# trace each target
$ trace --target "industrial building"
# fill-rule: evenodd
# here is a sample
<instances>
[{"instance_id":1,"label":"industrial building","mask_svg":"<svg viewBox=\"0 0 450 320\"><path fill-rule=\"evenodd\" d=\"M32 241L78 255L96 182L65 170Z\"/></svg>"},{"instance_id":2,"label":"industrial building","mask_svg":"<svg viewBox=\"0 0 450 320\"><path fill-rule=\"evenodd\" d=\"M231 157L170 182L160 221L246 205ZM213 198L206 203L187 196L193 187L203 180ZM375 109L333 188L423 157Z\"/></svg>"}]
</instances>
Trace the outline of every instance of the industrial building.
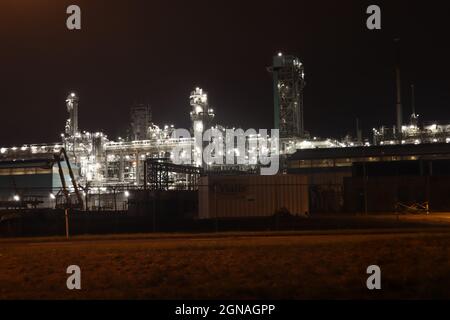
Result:
<instances>
[{"instance_id":1,"label":"industrial building","mask_svg":"<svg viewBox=\"0 0 450 320\"><path fill-rule=\"evenodd\" d=\"M199 219L205 219L224 218L257 217L272 216L276 214L288 213L297 216L306 216L309 212L309 204L308 183L306 175L288 175L266 176L246 175L248 176L205 176L200 179L199 194Z\"/></svg>"},{"instance_id":2,"label":"industrial building","mask_svg":"<svg viewBox=\"0 0 450 320\"><path fill-rule=\"evenodd\" d=\"M66 161L60 163L62 173L64 176L64 180L61 179L61 173L57 161L53 158L45 158L43 159L37 158L33 159L12 161L4 161L0 162L0 208L35 207L43 206L44 207L53 207L57 205L58 198L60 198L63 187L63 181L71 181L69 170ZM73 191L72 187L68 186L69 189Z\"/></svg>"},{"instance_id":3,"label":"industrial building","mask_svg":"<svg viewBox=\"0 0 450 320\"><path fill-rule=\"evenodd\" d=\"M83 118L82 99L74 92L70 92L65 101L68 114L64 129L59 142L7 147L0 147L0 168L1 196L4 201L13 201L18 189L41 187L50 191L64 186L56 183L54 162L42 166L39 159L53 159L53 154L58 153L63 149L67 152L69 163L72 164L75 183L81 190L83 206L87 209L93 208L116 209L127 203L129 190L145 189L170 191L175 190L190 190L193 185L192 175L254 174L259 172L260 166L252 161L256 150L250 149L242 156L243 162L234 164L212 164L203 162L201 154L203 146L195 145L195 138L179 138L172 135L177 128L173 124L159 125L152 122L152 108L148 105L140 104L132 106L130 113L130 135L113 140L103 132L88 132L80 129L79 120ZM397 105L397 126L373 129L373 139L363 139L359 129L355 139L347 137L343 139L313 137L305 129L303 94L306 86L304 65L297 57L279 53L274 56L268 71L273 75L274 113L274 128L280 130L280 139L276 147L281 159L280 173L306 174L310 185L322 185L321 197L329 193L328 200L312 201L310 205L317 210L341 210L345 207L343 203L344 178L352 176L356 163L365 162L408 160L419 160L429 156L427 152L431 149L438 148L437 154L442 155L450 145L450 124L435 123L420 125L413 103L410 123L404 125L402 118L401 94L398 90ZM211 128L224 133L226 126L220 126L216 111L210 103L208 93L201 88L195 88L187 98L186 116L191 119L191 135L201 134ZM174 156L174 148L186 150L180 156L185 157L184 168L170 166ZM36 180L41 180L40 174L43 169L48 176L42 182L30 181L22 177L30 178L32 170ZM247 142L260 137L248 136ZM400 87L400 77L398 69L397 86ZM68 192L75 192L68 183ZM20 178L19 171L28 172ZM105 200L102 206L100 194ZM328 169L326 174L319 170ZM202 179L207 185L210 181ZM309 210L302 207L301 212ZM188 167L200 169L194 171ZM329 184L328 189L322 186Z\"/></svg>"},{"instance_id":4,"label":"industrial building","mask_svg":"<svg viewBox=\"0 0 450 320\"><path fill-rule=\"evenodd\" d=\"M407 144L344 148L314 149L298 151L288 159L288 172L292 174L299 174L307 176L309 181L312 212L389 212L396 211L398 205L405 206L427 203L429 210L450 210L450 203L448 195L450 191L450 143L430 143L428 144Z\"/></svg>"},{"instance_id":5,"label":"industrial building","mask_svg":"<svg viewBox=\"0 0 450 320\"><path fill-rule=\"evenodd\" d=\"M152 111L149 105L136 105L131 108L130 117L130 135L112 140L103 132L89 132L81 130L79 126L79 115L82 119L81 98L73 91L66 99L66 107L69 116L59 142L47 144L23 145L19 147L1 147L0 152L0 161L32 159L47 156L65 147L72 164L79 169L76 173L77 182L82 186L101 187L118 186L144 186L144 163L146 158L171 159L174 147L181 147L192 151L187 154L192 160L191 165L204 168L206 171L257 172L257 166L250 164L252 156L246 154L247 164L218 166L203 164L193 138L174 138L172 134L176 128L173 124L157 125L152 122ZM274 89L275 128L280 130L280 140L279 151L281 155L290 154L301 148L348 146L348 143L332 139L308 139L304 132L303 107L304 67L298 58L281 54L274 56L273 65L268 69L273 73ZM200 133L212 128L223 132L226 128L218 124L215 109L210 105L207 91L196 87L189 96L190 110L186 108L186 113L191 119L191 134Z\"/></svg>"}]
</instances>

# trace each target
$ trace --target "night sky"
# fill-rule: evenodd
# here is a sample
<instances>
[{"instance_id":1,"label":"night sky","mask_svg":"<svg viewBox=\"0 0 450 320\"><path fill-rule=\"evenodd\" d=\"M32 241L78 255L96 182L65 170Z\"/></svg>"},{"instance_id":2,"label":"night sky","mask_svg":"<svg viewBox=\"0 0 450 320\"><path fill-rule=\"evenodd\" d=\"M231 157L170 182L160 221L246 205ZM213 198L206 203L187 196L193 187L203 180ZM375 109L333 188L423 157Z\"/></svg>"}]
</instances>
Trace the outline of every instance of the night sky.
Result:
<instances>
[{"instance_id":1,"label":"night sky","mask_svg":"<svg viewBox=\"0 0 450 320\"><path fill-rule=\"evenodd\" d=\"M112 139L123 133L129 121L129 107L135 102L149 103L153 109L154 121L158 124L174 124L178 127L189 127L189 93L197 85L207 90L220 124L246 128L273 128L273 116L271 75L266 70L277 51L297 55L305 65L307 85L305 92L305 128L314 135L341 137L354 131L356 117L360 118L366 133L376 126L395 124L394 37L401 37L404 119L410 115L410 84L415 83L417 110L424 120L450 120L450 67L449 14L444 1L375 1L382 8L382 31L369 31L366 27L366 7L374 2L358 1L287 1L283 0L257 1L239 0L179 1L25 0L0 0L0 146L7 146L58 141L67 117L64 101L69 91L74 90L80 95L79 123L82 130L104 130ZM82 31L69 31L66 27L66 7L71 4L80 5L82 12Z\"/></svg>"}]
</instances>

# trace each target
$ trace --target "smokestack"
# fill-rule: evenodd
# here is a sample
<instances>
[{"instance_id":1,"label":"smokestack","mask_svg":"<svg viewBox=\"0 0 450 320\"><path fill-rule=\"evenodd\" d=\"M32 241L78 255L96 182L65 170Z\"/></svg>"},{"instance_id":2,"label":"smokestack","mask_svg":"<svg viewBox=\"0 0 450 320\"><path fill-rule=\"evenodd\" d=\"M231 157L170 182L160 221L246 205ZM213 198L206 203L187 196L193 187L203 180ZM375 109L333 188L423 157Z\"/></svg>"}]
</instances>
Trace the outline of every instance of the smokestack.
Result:
<instances>
[{"instance_id":1,"label":"smokestack","mask_svg":"<svg viewBox=\"0 0 450 320\"><path fill-rule=\"evenodd\" d=\"M401 93L401 89L400 56L400 39L395 39L396 47L396 105L397 125L396 123L397 129L397 134L399 139L401 139L402 131L403 120L402 117L402 110Z\"/></svg>"},{"instance_id":2,"label":"smokestack","mask_svg":"<svg viewBox=\"0 0 450 320\"><path fill-rule=\"evenodd\" d=\"M356 118L356 134L357 142L362 142L362 131L360 127L360 123L359 118Z\"/></svg>"},{"instance_id":3,"label":"smokestack","mask_svg":"<svg viewBox=\"0 0 450 320\"><path fill-rule=\"evenodd\" d=\"M418 126L418 116L416 113L415 96L415 87L413 83L411 86L411 105L412 109L411 120L411 125L416 126Z\"/></svg>"}]
</instances>

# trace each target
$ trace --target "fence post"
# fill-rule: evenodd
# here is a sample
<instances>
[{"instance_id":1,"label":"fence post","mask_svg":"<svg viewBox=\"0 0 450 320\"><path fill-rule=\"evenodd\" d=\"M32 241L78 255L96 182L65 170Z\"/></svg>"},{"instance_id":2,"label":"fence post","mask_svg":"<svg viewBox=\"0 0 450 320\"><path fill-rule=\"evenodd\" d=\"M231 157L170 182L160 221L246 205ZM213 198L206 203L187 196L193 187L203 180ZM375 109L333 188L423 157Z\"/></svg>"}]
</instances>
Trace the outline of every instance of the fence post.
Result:
<instances>
[{"instance_id":1,"label":"fence post","mask_svg":"<svg viewBox=\"0 0 450 320\"><path fill-rule=\"evenodd\" d=\"M153 203L153 217L152 225L153 233L156 233L156 218L157 210L159 211L160 204L159 200L157 204L157 198L158 200L159 198L159 192L155 190L154 192ZM146 189L145 192L145 199L148 199L148 194Z\"/></svg>"},{"instance_id":2,"label":"fence post","mask_svg":"<svg viewBox=\"0 0 450 320\"><path fill-rule=\"evenodd\" d=\"M66 206L65 211L65 228L66 234L66 238L68 241L70 236L69 233L69 225L68 212L69 210Z\"/></svg>"},{"instance_id":3,"label":"fence post","mask_svg":"<svg viewBox=\"0 0 450 320\"><path fill-rule=\"evenodd\" d=\"M98 187L98 207L97 209L99 209L96 211L100 212L101 208L101 202L100 187Z\"/></svg>"},{"instance_id":4,"label":"fence post","mask_svg":"<svg viewBox=\"0 0 450 320\"><path fill-rule=\"evenodd\" d=\"M214 195L215 211L214 209L215 215L215 231L217 234L218 230L218 220L217 203L217 185L214 185Z\"/></svg>"},{"instance_id":5,"label":"fence post","mask_svg":"<svg viewBox=\"0 0 450 320\"><path fill-rule=\"evenodd\" d=\"M366 164L364 161L363 166L363 173L364 191L364 212L366 216L368 213L368 197L367 184L368 180L366 168Z\"/></svg>"},{"instance_id":6,"label":"fence post","mask_svg":"<svg viewBox=\"0 0 450 320\"><path fill-rule=\"evenodd\" d=\"M116 187L113 187L113 191L114 205L114 210L116 214L117 212L117 200L116 191Z\"/></svg>"},{"instance_id":7,"label":"fence post","mask_svg":"<svg viewBox=\"0 0 450 320\"><path fill-rule=\"evenodd\" d=\"M426 191L427 195L426 213L429 214L430 203L431 193L431 177L433 174L433 164L431 159L429 162L429 166L426 185L427 190Z\"/></svg>"}]
</instances>

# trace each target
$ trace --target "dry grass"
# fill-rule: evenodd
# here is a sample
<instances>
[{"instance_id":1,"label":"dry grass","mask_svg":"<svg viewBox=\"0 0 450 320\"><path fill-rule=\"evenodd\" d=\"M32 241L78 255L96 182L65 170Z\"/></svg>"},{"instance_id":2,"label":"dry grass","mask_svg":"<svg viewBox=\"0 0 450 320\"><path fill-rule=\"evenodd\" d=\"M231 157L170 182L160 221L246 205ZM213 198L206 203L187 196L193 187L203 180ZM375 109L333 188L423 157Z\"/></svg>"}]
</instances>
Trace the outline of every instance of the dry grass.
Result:
<instances>
[{"instance_id":1,"label":"dry grass","mask_svg":"<svg viewBox=\"0 0 450 320\"><path fill-rule=\"evenodd\" d=\"M229 236L202 236L136 237L136 239L86 238L69 242L49 239L43 241L32 239L16 241L0 241L0 299L232 299L260 298L281 299L335 299L358 298L366 299L391 298L414 299L450 298L450 234L442 232L425 232L421 233L301 235L283 234L268 236L253 234L237 234ZM382 270L382 290L375 292L367 290L365 286L367 265L378 264ZM66 267L72 264L78 264L82 270L82 290L77 292L66 290Z\"/></svg>"}]
</instances>

